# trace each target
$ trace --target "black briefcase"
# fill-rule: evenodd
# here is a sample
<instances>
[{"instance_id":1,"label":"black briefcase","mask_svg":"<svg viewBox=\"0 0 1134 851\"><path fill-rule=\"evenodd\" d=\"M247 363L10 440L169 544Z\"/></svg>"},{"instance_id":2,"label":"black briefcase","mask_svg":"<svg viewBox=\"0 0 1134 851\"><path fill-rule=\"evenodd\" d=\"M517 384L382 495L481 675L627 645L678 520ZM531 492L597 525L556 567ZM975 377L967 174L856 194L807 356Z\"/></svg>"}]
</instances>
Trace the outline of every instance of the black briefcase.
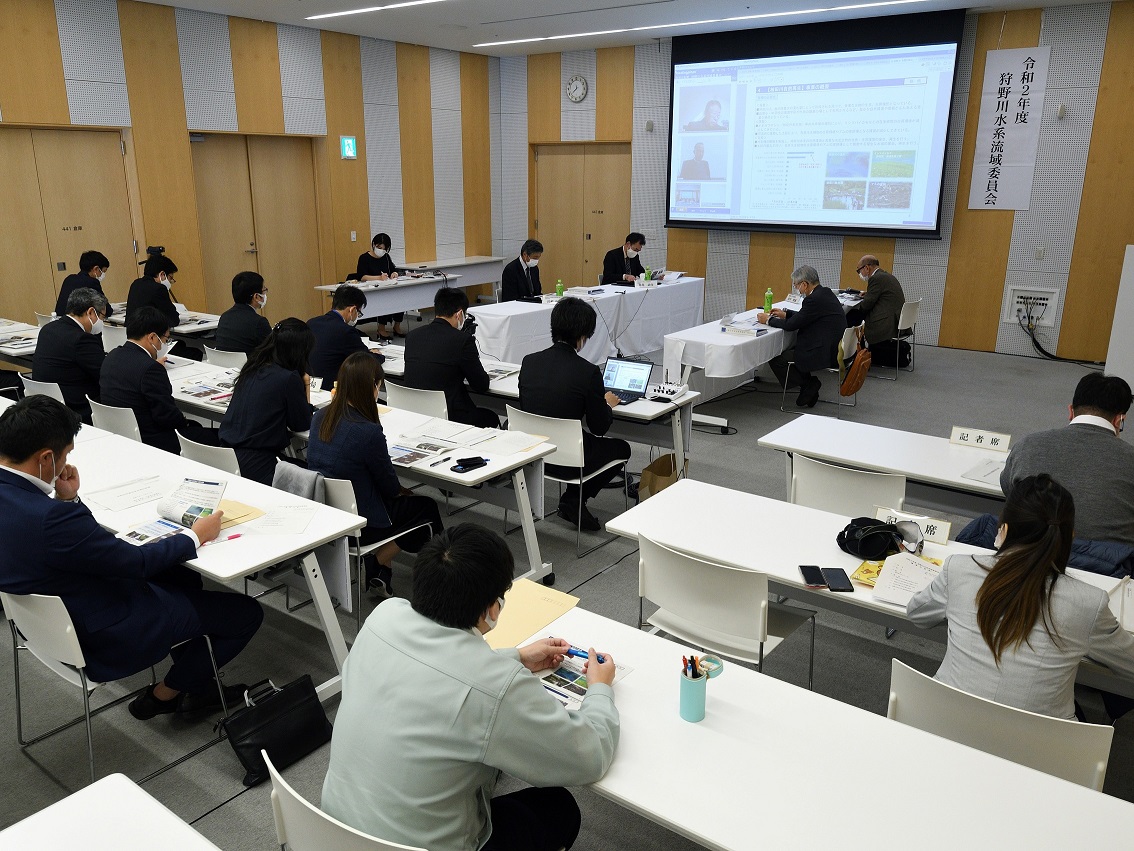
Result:
<instances>
[{"instance_id":1,"label":"black briefcase","mask_svg":"<svg viewBox=\"0 0 1134 851\"><path fill-rule=\"evenodd\" d=\"M250 687L245 694L246 706L219 722L246 772L243 782L245 786L254 786L268 779L269 773L260 752L264 749L277 769L284 769L332 739L332 726L319 700L310 676L306 674L280 689L267 679Z\"/></svg>"}]
</instances>

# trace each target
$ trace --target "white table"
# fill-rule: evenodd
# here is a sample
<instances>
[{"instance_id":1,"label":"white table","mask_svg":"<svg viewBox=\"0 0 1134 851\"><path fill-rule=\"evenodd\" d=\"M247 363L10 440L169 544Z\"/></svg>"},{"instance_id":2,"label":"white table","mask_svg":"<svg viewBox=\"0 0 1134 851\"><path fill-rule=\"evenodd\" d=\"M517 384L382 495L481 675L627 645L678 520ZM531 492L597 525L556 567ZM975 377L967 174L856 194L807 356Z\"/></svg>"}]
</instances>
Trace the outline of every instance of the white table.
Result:
<instances>
[{"instance_id":1,"label":"white table","mask_svg":"<svg viewBox=\"0 0 1134 851\"><path fill-rule=\"evenodd\" d=\"M952 444L948 439L860 423L804 414L758 439L759 446L785 451L789 493L794 454L872 472L899 473L907 477L907 497L916 504L953 512L999 513L1005 496L999 485L966 478L962 475L987 459L1003 463L1008 453Z\"/></svg>"},{"instance_id":2,"label":"white table","mask_svg":"<svg viewBox=\"0 0 1134 851\"><path fill-rule=\"evenodd\" d=\"M446 286L462 287L476 285L471 281L465 282L462 275L456 274L445 275L429 273L416 278L406 273L392 280L363 282L349 282L315 286L316 290L332 294L341 286L349 284L361 290L368 299L361 316L364 320L384 315L388 315L432 306L435 293Z\"/></svg>"},{"instance_id":3,"label":"white table","mask_svg":"<svg viewBox=\"0 0 1134 851\"><path fill-rule=\"evenodd\" d=\"M922 849L1002 848L1065 849L1091 844L1122 848L1134 832L1134 806L1124 801L944 739L725 661L724 671L707 684L706 718L700 723L684 722L678 715L679 670L686 647L575 607L531 638L554 635L607 652L633 670L614 687L622 731L613 763L606 775L591 787L599 794L709 849L747 851L755 848L804 849L915 847Z\"/></svg>"},{"instance_id":4,"label":"white table","mask_svg":"<svg viewBox=\"0 0 1134 851\"><path fill-rule=\"evenodd\" d=\"M179 311L179 320L180 324L171 329L171 333L177 338L195 338L208 332L215 331L219 324L220 315L194 311ZM120 327L126 325L126 302L116 302L111 304L115 312L105 320L106 324Z\"/></svg>"},{"instance_id":5,"label":"white table","mask_svg":"<svg viewBox=\"0 0 1134 851\"><path fill-rule=\"evenodd\" d=\"M703 320L704 278L690 277L648 288L626 287L611 285L586 289L586 293L569 291L564 294L581 298L591 303L597 314L596 331L580 353L587 359L600 365L619 350L628 355L642 355L662 350L665 334L697 324ZM527 355L551 346L550 316L558 297L546 294L542 304L515 301L471 307L469 312L478 322L477 338L483 354L501 361L519 363Z\"/></svg>"},{"instance_id":6,"label":"white table","mask_svg":"<svg viewBox=\"0 0 1134 851\"><path fill-rule=\"evenodd\" d=\"M31 368L40 327L13 320L0 319L0 338L6 338L16 335L27 339L27 341L0 346L0 359L24 367Z\"/></svg>"},{"instance_id":7,"label":"white table","mask_svg":"<svg viewBox=\"0 0 1134 851\"><path fill-rule=\"evenodd\" d=\"M227 368L208 363L175 356L167 356L165 367L172 386L175 404L185 412L218 422L222 419L231 400L231 389L240 368ZM310 403L318 408L326 406L332 399L332 393L317 388L314 381L310 393ZM216 388L217 392L204 394L204 388Z\"/></svg>"},{"instance_id":8,"label":"white table","mask_svg":"<svg viewBox=\"0 0 1134 851\"><path fill-rule=\"evenodd\" d=\"M718 320L667 334L664 339L663 367L674 380L680 374L682 383L689 383L693 369L701 369L707 378L729 378L744 375L789 348L794 341L794 332L785 332L781 329L759 326L759 330L767 330L759 336L727 333ZM736 314L736 319L754 318L758 310Z\"/></svg>"},{"instance_id":9,"label":"white table","mask_svg":"<svg viewBox=\"0 0 1134 851\"><path fill-rule=\"evenodd\" d=\"M157 847L174 851L218 851L217 847L127 777L116 773L105 777L62 799L0 832L0 850L9 851L71 851L80 847L84 851L140 851Z\"/></svg>"}]
</instances>

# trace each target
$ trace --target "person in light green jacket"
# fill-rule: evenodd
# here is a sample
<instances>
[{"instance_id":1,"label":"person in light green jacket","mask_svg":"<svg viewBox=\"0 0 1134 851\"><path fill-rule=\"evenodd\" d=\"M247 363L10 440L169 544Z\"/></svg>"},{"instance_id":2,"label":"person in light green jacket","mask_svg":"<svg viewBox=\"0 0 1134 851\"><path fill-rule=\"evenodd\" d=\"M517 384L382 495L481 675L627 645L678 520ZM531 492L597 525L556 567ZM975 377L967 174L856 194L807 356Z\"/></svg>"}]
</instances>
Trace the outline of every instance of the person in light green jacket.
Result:
<instances>
[{"instance_id":1,"label":"person in light green jacket","mask_svg":"<svg viewBox=\"0 0 1134 851\"><path fill-rule=\"evenodd\" d=\"M466 522L435 537L419 552L414 570L413 603L397 598L386 600L368 618L343 668L341 704L336 718L322 800L323 810L346 824L383 840L439 851L544 851L571 847L580 829L580 812L572 795L561 786L589 784L601 778L610 766L618 740L619 722L612 687L616 668L610 655L591 650L587 668L588 692L578 712L568 712L532 674L559 666L570 644L562 639L546 638L520 649L493 651L482 636L495 627L514 573L514 560L504 540L493 532ZM502 771L534 786L493 798Z\"/></svg>"}]
</instances>

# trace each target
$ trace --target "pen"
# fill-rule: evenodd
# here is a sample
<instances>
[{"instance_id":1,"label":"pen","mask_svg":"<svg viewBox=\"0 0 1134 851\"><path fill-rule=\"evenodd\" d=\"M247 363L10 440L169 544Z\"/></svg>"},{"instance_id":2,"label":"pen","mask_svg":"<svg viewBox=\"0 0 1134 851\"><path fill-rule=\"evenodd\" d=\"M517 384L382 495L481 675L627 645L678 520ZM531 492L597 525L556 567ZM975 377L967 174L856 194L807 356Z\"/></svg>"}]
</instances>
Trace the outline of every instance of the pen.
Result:
<instances>
[{"instance_id":1,"label":"pen","mask_svg":"<svg viewBox=\"0 0 1134 851\"><path fill-rule=\"evenodd\" d=\"M218 538L208 542L206 542L205 546L213 544L237 539L242 537L242 533L236 533L223 538Z\"/></svg>"},{"instance_id":2,"label":"pen","mask_svg":"<svg viewBox=\"0 0 1134 851\"><path fill-rule=\"evenodd\" d=\"M571 647L566 653L567 656L579 658L585 658L589 659L589 655L587 652L574 647ZM601 654L596 654L597 661L601 664L605 664L605 657Z\"/></svg>"},{"instance_id":3,"label":"pen","mask_svg":"<svg viewBox=\"0 0 1134 851\"><path fill-rule=\"evenodd\" d=\"M452 456L448 456L444 458L430 464L429 467L435 467L447 461L451 460Z\"/></svg>"}]
</instances>

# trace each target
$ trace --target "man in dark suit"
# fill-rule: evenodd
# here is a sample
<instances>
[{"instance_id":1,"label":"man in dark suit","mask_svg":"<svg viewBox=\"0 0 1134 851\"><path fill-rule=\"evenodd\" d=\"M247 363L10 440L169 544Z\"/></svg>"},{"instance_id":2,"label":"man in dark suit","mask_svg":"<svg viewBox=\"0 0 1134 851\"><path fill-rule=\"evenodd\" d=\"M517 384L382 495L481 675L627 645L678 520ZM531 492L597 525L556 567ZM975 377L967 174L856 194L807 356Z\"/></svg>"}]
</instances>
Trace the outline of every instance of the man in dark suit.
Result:
<instances>
[{"instance_id":1,"label":"man in dark suit","mask_svg":"<svg viewBox=\"0 0 1134 851\"><path fill-rule=\"evenodd\" d=\"M800 386L800 392L796 400L796 406L814 407L818 400L821 380L813 373L817 370L834 366L836 362L836 348L846 327L844 314L837 296L828 288L821 286L817 272L812 266L802 265L792 273L792 284L804 297L800 310L790 314L782 309L774 309L771 314L757 313L758 321L773 327L797 333L794 347L774 358L768 363L781 385L789 387ZM788 362L794 362L789 375Z\"/></svg>"},{"instance_id":2,"label":"man in dark suit","mask_svg":"<svg viewBox=\"0 0 1134 851\"><path fill-rule=\"evenodd\" d=\"M683 161L678 179L705 180L710 179L710 168L708 162L704 160L704 145L701 141L694 144L693 158Z\"/></svg>"},{"instance_id":3,"label":"man in dark suit","mask_svg":"<svg viewBox=\"0 0 1134 851\"><path fill-rule=\"evenodd\" d=\"M232 281L232 293L234 305L221 315L216 332L216 348L220 350L249 353L259 345L271 332L271 326L267 319L258 313L267 304L268 292L261 275L252 271L245 271L237 274Z\"/></svg>"},{"instance_id":4,"label":"man in dark suit","mask_svg":"<svg viewBox=\"0 0 1134 851\"><path fill-rule=\"evenodd\" d=\"M311 319L307 322L316 339L315 349L310 358L309 365L312 377L322 378L322 389L329 390L334 386L342 362L351 354L357 351L369 351L363 342L361 333L354 328L366 306L366 295L355 286L344 284L335 289L332 304L332 309L325 314ZM386 359L375 351L373 355L380 363Z\"/></svg>"},{"instance_id":5,"label":"man in dark suit","mask_svg":"<svg viewBox=\"0 0 1134 851\"><path fill-rule=\"evenodd\" d=\"M131 314L127 324L127 342L110 352L105 359L100 375L101 402L107 405L133 409L143 442L175 454L181 454L177 432L194 441L208 445L219 445L216 428L207 428L185 416L174 402L172 387L164 363L171 346L168 319L154 308L144 307Z\"/></svg>"},{"instance_id":6,"label":"man in dark suit","mask_svg":"<svg viewBox=\"0 0 1134 851\"><path fill-rule=\"evenodd\" d=\"M588 473L616 460L629 461L632 449L625 440L602 437L613 423L613 410L620 402L616 395L605 390L601 370L577 353L595 332L596 315L592 306L580 299L567 297L557 303L551 315L552 347L524 357L519 377L519 403L522 410L538 415L583 421L584 473ZM615 466L589 480L582 487L583 511L579 510L579 485L565 486L558 508L558 515L573 524L581 522L581 529L598 532L601 524L586 507L586 502L612 481L622 468ZM548 464L549 473L577 477L578 470Z\"/></svg>"},{"instance_id":7,"label":"man in dark suit","mask_svg":"<svg viewBox=\"0 0 1134 851\"><path fill-rule=\"evenodd\" d=\"M168 319L170 329L179 325L179 314L170 294L171 287L174 282L173 276L178 268L170 258L160 254L149 256L144 265L143 275L132 283L129 290L126 309L126 319L128 323L132 312L148 306L157 309Z\"/></svg>"},{"instance_id":8,"label":"man in dark suit","mask_svg":"<svg viewBox=\"0 0 1134 851\"><path fill-rule=\"evenodd\" d=\"M537 265L543 253L543 246L538 240L528 239L523 243L519 256L504 267L501 280L501 301L504 302L526 297L538 296L542 293Z\"/></svg>"},{"instance_id":9,"label":"man in dark suit","mask_svg":"<svg viewBox=\"0 0 1134 851\"><path fill-rule=\"evenodd\" d=\"M66 405L80 415L84 422L90 424L91 410L87 397L100 400L99 382L101 369L105 355L101 336L108 303L101 294L90 288L72 289L64 315L40 329L33 359L33 376L35 380L60 384Z\"/></svg>"},{"instance_id":10,"label":"man in dark suit","mask_svg":"<svg viewBox=\"0 0 1134 851\"><path fill-rule=\"evenodd\" d=\"M633 232L627 235L624 246L610 250L604 257L603 276L602 284L607 285L611 284L620 285L633 285L635 280L645 271L640 259L639 255L646 242L644 234Z\"/></svg>"},{"instance_id":11,"label":"man in dark suit","mask_svg":"<svg viewBox=\"0 0 1134 851\"><path fill-rule=\"evenodd\" d=\"M109 260L100 252L91 250L85 252L81 255L79 264L80 272L69 276L62 283L54 312L58 316L63 316L67 311L67 301L70 295L75 289L84 288L94 289L100 296L106 297L101 285L110 266ZM108 316L113 314L113 309L108 306L106 312Z\"/></svg>"},{"instance_id":12,"label":"man in dark suit","mask_svg":"<svg viewBox=\"0 0 1134 851\"><path fill-rule=\"evenodd\" d=\"M401 383L413 389L441 391L445 393L449 420L485 428L499 428L500 422L496 412L475 406L468 389L481 394L488 390L490 379L481 363L475 340L470 330L464 327L469 304L467 295L461 288L442 288L435 293L434 308L436 316L433 322L411 332L405 342L405 371Z\"/></svg>"},{"instance_id":13,"label":"man in dark suit","mask_svg":"<svg viewBox=\"0 0 1134 851\"><path fill-rule=\"evenodd\" d=\"M113 681L144 670L171 654L174 664L161 682L146 689L129 707L135 717L144 720L165 712L196 713L219 708L219 699L204 636L209 635L218 666L228 663L245 647L262 623L262 609L254 599L235 593L203 590L200 576L180 564L195 557L199 547L219 535L223 512L201 518L182 533L138 548L104 530L78 496L80 474L67 461L80 425L77 415L47 396L32 396L20 401L0 415L0 535L6 544L0 551L0 590L18 595L39 594L60 596L72 620L86 663L86 675L96 681ZM233 706L243 695L244 684L225 686L226 702Z\"/></svg>"},{"instance_id":14,"label":"man in dark suit","mask_svg":"<svg viewBox=\"0 0 1134 851\"><path fill-rule=\"evenodd\" d=\"M846 320L847 327L856 326L865 319L865 337L871 347L891 341L897 336L899 316L905 303L904 292L898 279L890 273L880 268L878 259L872 255L865 255L860 260L855 272L865 284L865 290L861 302L848 312Z\"/></svg>"}]
</instances>

